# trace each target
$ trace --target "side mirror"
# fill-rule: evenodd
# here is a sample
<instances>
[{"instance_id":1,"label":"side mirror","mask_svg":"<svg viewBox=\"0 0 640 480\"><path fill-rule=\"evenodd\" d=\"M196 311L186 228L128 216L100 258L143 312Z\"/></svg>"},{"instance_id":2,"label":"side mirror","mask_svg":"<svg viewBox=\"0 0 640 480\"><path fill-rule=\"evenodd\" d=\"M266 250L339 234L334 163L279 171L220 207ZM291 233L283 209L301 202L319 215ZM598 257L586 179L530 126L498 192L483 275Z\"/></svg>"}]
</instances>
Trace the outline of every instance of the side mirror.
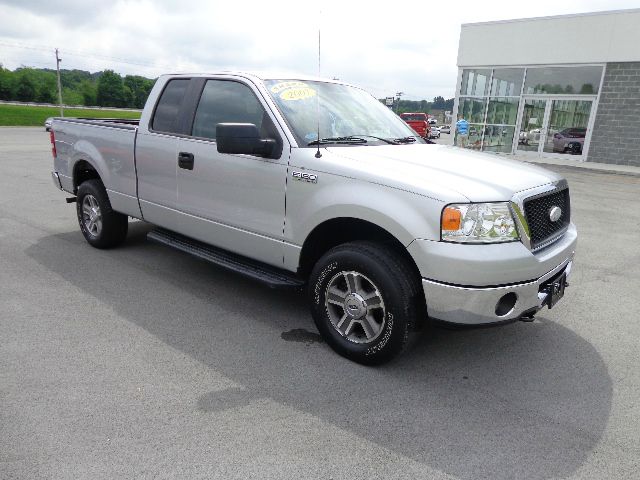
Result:
<instances>
[{"instance_id":1,"label":"side mirror","mask_svg":"<svg viewBox=\"0 0 640 480\"><path fill-rule=\"evenodd\" d=\"M276 144L275 139L262 139L256 125L248 123L220 123L216 125L216 137L217 149L219 153L238 154L244 154L268 157L272 155Z\"/></svg>"}]
</instances>

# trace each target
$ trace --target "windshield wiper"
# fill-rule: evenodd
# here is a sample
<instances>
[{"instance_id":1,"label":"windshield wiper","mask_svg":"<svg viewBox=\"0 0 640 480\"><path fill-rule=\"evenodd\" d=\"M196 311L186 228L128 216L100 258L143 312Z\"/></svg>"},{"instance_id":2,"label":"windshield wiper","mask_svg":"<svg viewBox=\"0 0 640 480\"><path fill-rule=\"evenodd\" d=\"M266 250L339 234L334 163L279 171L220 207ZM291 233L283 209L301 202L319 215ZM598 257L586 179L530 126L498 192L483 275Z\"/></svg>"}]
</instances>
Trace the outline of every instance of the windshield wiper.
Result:
<instances>
[{"instance_id":1,"label":"windshield wiper","mask_svg":"<svg viewBox=\"0 0 640 480\"><path fill-rule=\"evenodd\" d=\"M412 143L416 142L416 138L412 136L410 136L406 137L398 138L394 139L394 142L403 144L404 143Z\"/></svg>"},{"instance_id":2,"label":"windshield wiper","mask_svg":"<svg viewBox=\"0 0 640 480\"><path fill-rule=\"evenodd\" d=\"M366 139L356 136L343 136L341 137L329 137L318 140L311 141L306 145L310 146L314 145L335 144L362 144L367 143Z\"/></svg>"},{"instance_id":3,"label":"windshield wiper","mask_svg":"<svg viewBox=\"0 0 640 480\"><path fill-rule=\"evenodd\" d=\"M384 142L390 144L397 144L396 140L394 139L383 138L381 137L371 135L359 134L351 137L364 137L376 139Z\"/></svg>"}]
</instances>

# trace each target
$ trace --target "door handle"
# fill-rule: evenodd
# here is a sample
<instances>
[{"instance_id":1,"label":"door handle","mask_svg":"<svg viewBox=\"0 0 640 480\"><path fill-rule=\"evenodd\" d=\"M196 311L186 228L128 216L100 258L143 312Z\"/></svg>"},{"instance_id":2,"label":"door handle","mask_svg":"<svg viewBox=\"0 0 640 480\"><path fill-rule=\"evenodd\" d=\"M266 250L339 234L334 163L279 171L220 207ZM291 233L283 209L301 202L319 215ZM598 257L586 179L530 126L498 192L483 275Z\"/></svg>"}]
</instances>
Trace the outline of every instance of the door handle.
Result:
<instances>
[{"instance_id":1,"label":"door handle","mask_svg":"<svg viewBox=\"0 0 640 480\"><path fill-rule=\"evenodd\" d=\"M194 166L194 154L187 152L180 152L178 155L178 166L183 169L193 170Z\"/></svg>"}]
</instances>

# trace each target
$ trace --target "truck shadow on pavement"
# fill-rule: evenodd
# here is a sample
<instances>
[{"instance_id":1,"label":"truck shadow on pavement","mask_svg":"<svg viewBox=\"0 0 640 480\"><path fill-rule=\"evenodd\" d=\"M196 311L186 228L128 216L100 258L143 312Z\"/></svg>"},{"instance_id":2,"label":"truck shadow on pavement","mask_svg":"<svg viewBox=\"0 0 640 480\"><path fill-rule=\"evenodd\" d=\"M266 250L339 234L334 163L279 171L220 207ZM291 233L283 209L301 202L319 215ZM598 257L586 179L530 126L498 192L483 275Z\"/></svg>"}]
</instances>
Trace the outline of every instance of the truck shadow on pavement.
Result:
<instances>
[{"instance_id":1,"label":"truck shadow on pavement","mask_svg":"<svg viewBox=\"0 0 640 480\"><path fill-rule=\"evenodd\" d=\"M284 341L281 333L299 329L316 332L303 295L294 292L276 291L196 259L145 240L149 226L132 222L127 243L117 250L101 251L88 246L78 231L46 237L26 249L28 255L66 281L112 308L120 317L145 329L168 345L183 352L243 386L194 398L194 409L211 412L244 406L259 398L267 398L306 413L406 457L462 479L532 478L543 479L571 476L583 464L603 434L611 410L612 385L605 363L591 344L557 322L542 317L532 324L517 323L497 328L466 330L430 329L418 335L404 355L385 367L369 368L352 363L334 354L325 343L308 341Z\"/></svg>"}]
</instances>

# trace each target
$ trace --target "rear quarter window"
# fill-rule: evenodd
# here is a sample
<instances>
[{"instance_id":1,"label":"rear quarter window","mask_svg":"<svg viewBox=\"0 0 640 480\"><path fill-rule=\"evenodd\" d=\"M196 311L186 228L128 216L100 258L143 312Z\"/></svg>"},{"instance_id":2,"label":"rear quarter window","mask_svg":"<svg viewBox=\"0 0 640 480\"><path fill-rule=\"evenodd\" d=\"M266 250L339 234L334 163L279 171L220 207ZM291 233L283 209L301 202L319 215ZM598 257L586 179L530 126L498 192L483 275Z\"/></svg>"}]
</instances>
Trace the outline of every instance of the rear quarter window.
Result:
<instances>
[{"instance_id":1,"label":"rear quarter window","mask_svg":"<svg viewBox=\"0 0 640 480\"><path fill-rule=\"evenodd\" d=\"M158 132L177 133L177 121L178 113L182 104L190 79L173 79L168 82L163 91L157 104L152 121L151 129Z\"/></svg>"}]
</instances>

